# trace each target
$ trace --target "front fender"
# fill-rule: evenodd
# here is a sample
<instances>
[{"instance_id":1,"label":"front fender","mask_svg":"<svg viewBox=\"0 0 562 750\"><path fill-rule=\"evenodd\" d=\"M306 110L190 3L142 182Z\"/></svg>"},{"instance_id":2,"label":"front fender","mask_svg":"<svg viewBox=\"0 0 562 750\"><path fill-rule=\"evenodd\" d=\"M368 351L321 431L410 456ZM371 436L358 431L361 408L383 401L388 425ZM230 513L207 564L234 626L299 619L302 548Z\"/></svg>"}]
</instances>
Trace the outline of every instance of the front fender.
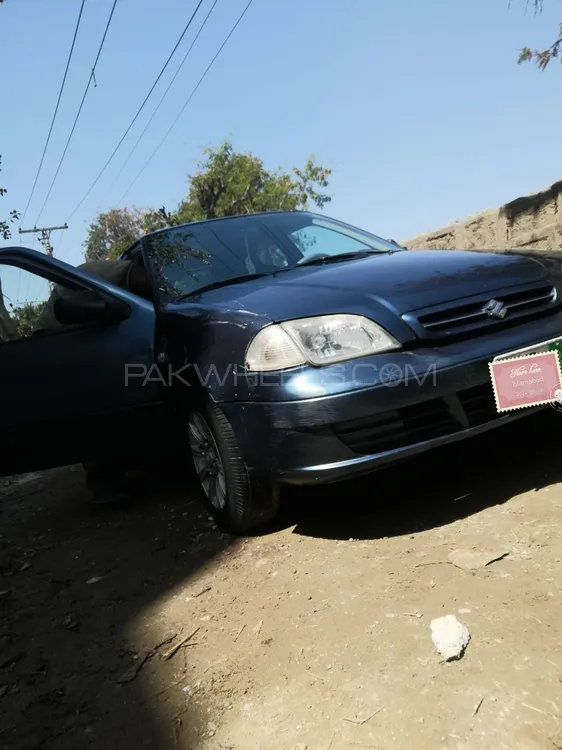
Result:
<instances>
[{"instance_id":1,"label":"front fender","mask_svg":"<svg viewBox=\"0 0 562 750\"><path fill-rule=\"evenodd\" d=\"M180 311L166 310L160 317L159 326L165 362L158 365L158 374L169 388L177 395L187 388L190 392L203 390L216 402L243 400L251 395L251 386L244 374L244 360L247 347L252 338L271 321L263 316L243 312L229 311L227 316L214 311L205 310L194 305Z\"/></svg>"}]
</instances>

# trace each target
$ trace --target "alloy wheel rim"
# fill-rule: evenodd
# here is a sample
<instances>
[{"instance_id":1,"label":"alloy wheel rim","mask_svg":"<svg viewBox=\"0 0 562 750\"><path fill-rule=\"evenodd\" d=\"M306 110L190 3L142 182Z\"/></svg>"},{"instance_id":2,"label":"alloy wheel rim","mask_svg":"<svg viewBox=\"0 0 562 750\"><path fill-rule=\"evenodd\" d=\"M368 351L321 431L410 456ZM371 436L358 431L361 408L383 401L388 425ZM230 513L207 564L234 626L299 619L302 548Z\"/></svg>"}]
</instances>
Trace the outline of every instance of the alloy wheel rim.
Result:
<instances>
[{"instance_id":1,"label":"alloy wheel rim","mask_svg":"<svg viewBox=\"0 0 562 750\"><path fill-rule=\"evenodd\" d=\"M226 505L227 495L225 474L219 450L211 430L203 416L198 413L192 413L189 420L189 442L198 479L210 503L218 510L223 510Z\"/></svg>"}]
</instances>

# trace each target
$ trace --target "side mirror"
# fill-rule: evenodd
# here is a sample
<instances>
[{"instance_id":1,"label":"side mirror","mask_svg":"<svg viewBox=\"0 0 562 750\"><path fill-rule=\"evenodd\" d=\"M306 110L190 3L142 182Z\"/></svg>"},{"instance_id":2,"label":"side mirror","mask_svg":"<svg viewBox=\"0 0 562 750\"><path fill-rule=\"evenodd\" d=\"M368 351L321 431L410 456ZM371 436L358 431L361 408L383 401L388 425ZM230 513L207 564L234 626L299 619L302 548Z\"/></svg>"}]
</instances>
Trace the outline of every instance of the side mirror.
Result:
<instances>
[{"instance_id":1,"label":"side mirror","mask_svg":"<svg viewBox=\"0 0 562 750\"><path fill-rule=\"evenodd\" d=\"M88 290L81 290L58 298L54 304L54 314L57 321L65 325L113 324L124 320L130 315L130 310L127 304L121 300L105 297L96 292Z\"/></svg>"}]
</instances>

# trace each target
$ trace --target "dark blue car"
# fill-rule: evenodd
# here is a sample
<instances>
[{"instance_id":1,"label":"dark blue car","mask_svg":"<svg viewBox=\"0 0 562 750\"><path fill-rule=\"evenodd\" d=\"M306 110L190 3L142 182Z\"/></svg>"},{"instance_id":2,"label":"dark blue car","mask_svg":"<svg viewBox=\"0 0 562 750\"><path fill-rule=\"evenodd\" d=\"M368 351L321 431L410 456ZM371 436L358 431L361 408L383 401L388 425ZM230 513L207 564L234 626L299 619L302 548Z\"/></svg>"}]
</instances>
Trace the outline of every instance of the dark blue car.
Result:
<instances>
[{"instance_id":1,"label":"dark blue car","mask_svg":"<svg viewBox=\"0 0 562 750\"><path fill-rule=\"evenodd\" d=\"M1 461L3 475L113 456L136 460L164 453L195 466L209 511L222 526L241 533L261 527L276 516L282 484L314 485L345 479L505 424L536 411L538 407L498 413L489 372L490 360L526 348L537 349L562 335L559 263L519 255L452 251L409 251L360 229L320 215L301 211L268 213L191 223L146 234L122 257L141 260L150 273L154 303L59 261L25 248L0 249L0 277L4 264L19 267L67 288L69 293L57 307L57 317L69 327L51 335L33 336L0 344Z\"/></svg>"}]
</instances>

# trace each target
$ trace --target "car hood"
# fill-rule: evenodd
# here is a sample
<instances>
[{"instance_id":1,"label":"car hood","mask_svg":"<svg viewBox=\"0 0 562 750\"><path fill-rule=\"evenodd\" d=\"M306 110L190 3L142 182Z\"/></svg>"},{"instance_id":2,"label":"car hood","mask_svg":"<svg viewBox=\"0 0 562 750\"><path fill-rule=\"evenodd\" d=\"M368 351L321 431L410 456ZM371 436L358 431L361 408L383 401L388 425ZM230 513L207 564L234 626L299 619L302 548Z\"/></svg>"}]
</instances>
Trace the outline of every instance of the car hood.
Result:
<instances>
[{"instance_id":1,"label":"car hood","mask_svg":"<svg viewBox=\"0 0 562 750\"><path fill-rule=\"evenodd\" d=\"M395 253L370 256L332 264L307 266L205 292L200 295L199 302L265 316L273 322L294 318L338 312L364 314L376 318L379 312L392 313L397 316L426 307L481 294L486 295L509 287L543 281L549 277L548 270L537 261L523 256L460 251L400 251Z\"/></svg>"}]
</instances>

